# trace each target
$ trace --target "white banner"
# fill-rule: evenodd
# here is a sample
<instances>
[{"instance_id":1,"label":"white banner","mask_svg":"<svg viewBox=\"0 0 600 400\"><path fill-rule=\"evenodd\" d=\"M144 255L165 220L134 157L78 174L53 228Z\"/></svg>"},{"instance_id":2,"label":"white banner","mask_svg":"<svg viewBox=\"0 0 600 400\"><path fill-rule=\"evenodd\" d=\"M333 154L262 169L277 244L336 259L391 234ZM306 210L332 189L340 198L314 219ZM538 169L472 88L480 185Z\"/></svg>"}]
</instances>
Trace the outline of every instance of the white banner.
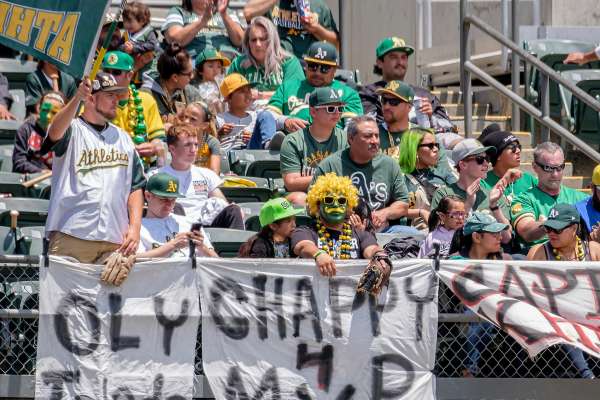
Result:
<instances>
[{"instance_id":1,"label":"white banner","mask_svg":"<svg viewBox=\"0 0 600 400\"><path fill-rule=\"evenodd\" d=\"M188 259L159 261L136 264L124 284L119 288L101 284L99 278L102 266L72 263L51 256L49 268L40 266L40 311L37 354L36 381L36 399L192 399L195 347L200 314L196 281L197 275Z\"/></svg>"},{"instance_id":2,"label":"white banner","mask_svg":"<svg viewBox=\"0 0 600 400\"><path fill-rule=\"evenodd\" d=\"M204 370L216 399L417 399L435 399L435 378L431 371L434 366L437 331L437 280L429 262L415 260L395 263L389 289L382 292L377 302L368 296L355 294L357 283L367 261L340 263L337 276L331 279L321 277L312 261L266 260L205 260L198 266L203 316L202 329Z\"/></svg>"},{"instance_id":3,"label":"white banner","mask_svg":"<svg viewBox=\"0 0 600 400\"><path fill-rule=\"evenodd\" d=\"M560 343L569 344L600 358L600 264L589 262L514 262L490 261L483 264L460 261L442 261L439 273L445 284L449 286L462 302L472 310L508 333L524 347L532 358L548 346Z\"/></svg>"}]
</instances>

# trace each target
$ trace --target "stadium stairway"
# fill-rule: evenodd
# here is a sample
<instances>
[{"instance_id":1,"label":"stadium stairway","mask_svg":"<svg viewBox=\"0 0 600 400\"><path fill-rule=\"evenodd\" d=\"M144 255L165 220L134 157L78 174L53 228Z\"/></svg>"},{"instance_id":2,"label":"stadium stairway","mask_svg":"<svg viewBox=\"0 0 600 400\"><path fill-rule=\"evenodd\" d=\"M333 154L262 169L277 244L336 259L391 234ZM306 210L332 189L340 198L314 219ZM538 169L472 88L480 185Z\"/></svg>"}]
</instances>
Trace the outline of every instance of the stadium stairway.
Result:
<instances>
[{"instance_id":1,"label":"stadium stairway","mask_svg":"<svg viewBox=\"0 0 600 400\"><path fill-rule=\"evenodd\" d=\"M509 114L509 103L501 98L502 96L490 89L474 87L473 116L472 129L474 138L478 138L483 128L493 123L497 123L502 129L511 130L511 118ZM452 121L458 128L459 134L464 135L464 107L462 103L462 95L457 87L449 87L447 88L436 88L432 93L438 97L448 113ZM518 137L522 146L521 159L521 170L533 173L532 167L533 157L533 138L531 133L526 131L512 131ZM587 191L591 182L591 176L573 176L575 170L573 161L569 160L567 155L566 165L563 182L568 187Z\"/></svg>"}]
</instances>

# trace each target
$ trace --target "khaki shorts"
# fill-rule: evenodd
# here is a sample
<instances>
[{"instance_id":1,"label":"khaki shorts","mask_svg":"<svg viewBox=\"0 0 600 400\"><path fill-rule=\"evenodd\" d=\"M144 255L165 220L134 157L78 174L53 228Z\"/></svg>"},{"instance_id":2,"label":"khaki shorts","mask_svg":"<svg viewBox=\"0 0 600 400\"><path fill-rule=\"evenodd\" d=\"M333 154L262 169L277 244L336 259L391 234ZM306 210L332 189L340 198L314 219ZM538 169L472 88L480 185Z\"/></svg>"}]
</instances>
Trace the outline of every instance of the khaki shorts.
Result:
<instances>
[{"instance_id":1,"label":"khaki shorts","mask_svg":"<svg viewBox=\"0 0 600 400\"><path fill-rule=\"evenodd\" d=\"M103 241L84 240L58 231L51 231L49 237L49 248L48 250L50 255L68 256L77 259L80 263L97 264L101 264L115 251L121 246L119 244Z\"/></svg>"}]
</instances>

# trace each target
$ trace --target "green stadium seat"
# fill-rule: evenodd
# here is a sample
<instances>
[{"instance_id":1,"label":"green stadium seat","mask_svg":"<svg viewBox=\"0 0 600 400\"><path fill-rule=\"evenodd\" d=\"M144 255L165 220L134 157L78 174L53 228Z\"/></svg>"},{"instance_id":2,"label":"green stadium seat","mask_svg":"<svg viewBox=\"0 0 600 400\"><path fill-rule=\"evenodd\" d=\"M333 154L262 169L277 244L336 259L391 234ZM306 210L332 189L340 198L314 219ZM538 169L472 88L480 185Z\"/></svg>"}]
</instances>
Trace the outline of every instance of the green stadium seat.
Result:
<instances>
[{"instance_id":1,"label":"green stadium seat","mask_svg":"<svg viewBox=\"0 0 600 400\"><path fill-rule=\"evenodd\" d=\"M282 177L279 168L279 152L267 150L231 150L228 154L229 164L231 171L240 176L253 176L267 178L277 178ZM248 173L248 170L251 165L257 163L252 166L252 174Z\"/></svg>"},{"instance_id":2,"label":"green stadium seat","mask_svg":"<svg viewBox=\"0 0 600 400\"><path fill-rule=\"evenodd\" d=\"M10 112L15 116L16 120L22 123L25 120L26 114L25 91L21 89L12 89L8 91L12 95L13 101L11 105Z\"/></svg>"},{"instance_id":3,"label":"green stadium seat","mask_svg":"<svg viewBox=\"0 0 600 400\"><path fill-rule=\"evenodd\" d=\"M32 61L25 61L14 59L0 59L0 72L6 76L8 80L10 89L19 89L24 90L27 76L37 68L37 63Z\"/></svg>"},{"instance_id":4,"label":"green stadium seat","mask_svg":"<svg viewBox=\"0 0 600 400\"><path fill-rule=\"evenodd\" d=\"M239 177L256 183L257 187L229 187L221 186L219 188L225 196L230 202L242 203L247 202L264 202L270 199L274 193L271 187L270 180L263 178L251 177L243 176L245 177Z\"/></svg>"},{"instance_id":5,"label":"green stadium seat","mask_svg":"<svg viewBox=\"0 0 600 400\"><path fill-rule=\"evenodd\" d=\"M0 226L10 226L10 211L15 210L19 211L18 226L20 227L45 225L45 223L48 213L49 201L44 199L26 198L18 198L0 198Z\"/></svg>"},{"instance_id":6,"label":"green stadium seat","mask_svg":"<svg viewBox=\"0 0 600 400\"><path fill-rule=\"evenodd\" d=\"M353 70L337 69L334 78L339 81L344 83L350 87L356 90L360 84L359 71L357 70Z\"/></svg>"},{"instance_id":7,"label":"green stadium seat","mask_svg":"<svg viewBox=\"0 0 600 400\"><path fill-rule=\"evenodd\" d=\"M228 258L237 257L238 252L242 244L246 242L246 241L257 232L232 229L218 228L205 228L204 229L209 236L212 244L215 250L219 256Z\"/></svg>"},{"instance_id":8,"label":"green stadium seat","mask_svg":"<svg viewBox=\"0 0 600 400\"><path fill-rule=\"evenodd\" d=\"M559 86L559 93L561 98L562 108L564 113L561 117L562 124L569 130L573 130L575 123L573 115L574 115L574 105L572 99L573 97L571 92L563 86ZM574 69L574 70L561 71L561 76L568 81L576 85L579 81L600 79L600 69Z\"/></svg>"},{"instance_id":9,"label":"green stadium seat","mask_svg":"<svg viewBox=\"0 0 600 400\"><path fill-rule=\"evenodd\" d=\"M247 231L253 231L258 232L261 228L259 217L260 211L264 203L258 202L250 202L246 203L241 203L239 204L244 214L244 218L245 226ZM312 218L305 213L296 216L296 225L301 226L309 224Z\"/></svg>"},{"instance_id":10,"label":"green stadium seat","mask_svg":"<svg viewBox=\"0 0 600 400\"><path fill-rule=\"evenodd\" d=\"M27 227L20 228L21 237L20 242L23 254L28 255L43 255L43 243L45 232L45 226L31 226Z\"/></svg>"},{"instance_id":11,"label":"green stadium seat","mask_svg":"<svg viewBox=\"0 0 600 400\"><path fill-rule=\"evenodd\" d=\"M14 148L14 138L11 144L0 144L0 172L12 172L12 156ZM1 136L0 132L0 143L2 143Z\"/></svg>"},{"instance_id":12,"label":"green stadium seat","mask_svg":"<svg viewBox=\"0 0 600 400\"><path fill-rule=\"evenodd\" d=\"M220 172L223 174L230 172L230 169L228 157L225 153L225 155L221 154Z\"/></svg>"},{"instance_id":13,"label":"green stadium seat","mask_svg":"<svg viewBox=\"0 0 600 400\"><path fill-rule=\"evenodd\" d=\"M49 187L49 179L39 183L31 187L26 187L22 184L40 174L24 174L0 171L0 194L9 194L13 197L22 197L39 198L45 188Z\"/></svg>"},{"instance_id":14,"label":"green stadium seat","mask_svg":"<svg viewBox=\"0 0 600 400\"><path fill-rule=\"evenodd\" d=\"M589 144L596 145L597 148L600 143L600 114L576 98L572 99L573 108L573 114L575 122L575 135ZM596 79L594 80L586 80L578 82L577 86L599 102L600 100L600 79Z\"/></svg>"},{"instance_id":15,"label":"green stadium seat","mask_svg":"<svg viewBox=\"0 0 600 400\"><path fill-rule=\"evenodd\" d=\"M5 226L0 226L0 255L10 255L15 254L16 245L14 232L9 227Z\"/></svg>"}]
</instances>

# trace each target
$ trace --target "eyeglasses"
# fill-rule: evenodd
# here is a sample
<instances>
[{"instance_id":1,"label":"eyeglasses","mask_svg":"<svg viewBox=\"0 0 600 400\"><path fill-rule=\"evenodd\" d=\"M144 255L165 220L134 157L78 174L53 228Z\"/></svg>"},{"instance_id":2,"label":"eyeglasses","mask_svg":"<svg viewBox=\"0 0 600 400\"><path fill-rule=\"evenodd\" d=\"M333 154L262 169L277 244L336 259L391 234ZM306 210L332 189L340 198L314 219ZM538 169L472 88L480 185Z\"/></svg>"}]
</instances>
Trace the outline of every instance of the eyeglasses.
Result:
<instances>
[{"instance_id":1,"label":"eyeglasses","mask_svg":"<svg viewBox=\"0 0 600 400\"><path fill-rule=\"evenodd\" d=\"M464 212L452 212L447 214L450 218L455 219L464 219L466 215L466 213Z\"/></svg>"},{"instance_id":2,"label":"eyeglasses","mask_svg":"<svg viewBox=\"0 0 600 400\"><path fill-rule=\"evenodd\" d=\"M183 72L183 71L178 73L179 75L188 76L186 77L191 78L193 74L193 70L188 72Z\"/></svg>"},{"instance_id":3,"label":"eyeglasses","mask_svg":"<svg viewBox=\"0 0 600 400\"><path fill-rule=\"evenodd\" d=\"M381 96L380 99L380 101L382 105L389 104L392 106L397 106L403 102L402 100L398 98L388 97Z\"/></svg>"},{"instance_id":4,"label":"eyeglasses","mask_svg":"<svg viewBox=\"0 0 600 400\"><path fill-rule=\"evenodd\" d=\"M105 69L104 72L112 75L116 77L116 76L120 76L120 75L125 73L129 71L119 70L109 70Z\"/></svg>"},{"instance_id":5,"label":"eyeglasses","mask_svg":"<svg viewBox=\"0 0 600 400\"><path fill-rule=\"evenodd\" d=\"M490 161L489 157L486 155L477 155L479 156L470 157L466 157L468 158L464 159L465 162L472 161L472 160L476 161L478 165L482 165L485 162L489 163Z\"/></svg>"},{"instance_id":6,"label":"eyeglasses","mask_svg":"<svg viewBox=\"0 0 600 400\"><path fill-rule=\"evenodd\" d=\"M316 72L319 71L323 74L325 74L329 72L333 67L328 65L313 63L308 63L306 68L312 72Z\"/></svg>"},{"instance_id":7,"label":"eyeglasses","mask_svg":"<svg viewBox=\"0 0 600 400\"><path fill-rule=\"evenodd\" d=\"M327 113L331 114L338 113L343 113L345 108L343 105L340 105L336 106L317 106L313 108L320 109L325 109Z\"/></svg>"},{"instance_id":8,"label":"eyeglasses","mask_svg":"<svg viewBox=\"0 0 600 400\"><path fill-rule=\"evenodd\" d=\"M341 206L343 206L347 204L347 199L344 197L339 197L336 199L335 197L331 196L325 196L323 199L323 203L326 205L334 205L337 199L337 204Z\"/></svg>"},{"instance_id":9,"label":"eyeglasses","mask_svg":"<svg viewBox=\"0 0 600 400\"><path fill-rule=\"evenodd\" d=\"M561 229L557 229L546 226L543 227L546 233L553 233L559 235L564 231L573 225L574 224L571 224Z\"/></svg>"},{"instance_id":10,"label":"eyeglasses","mask_svg":"<svg viewBox=\"0 0 600 400\"><path fill-rule=\"evenodd\" d=\"M554 166L542 164L537 161L534 162L545 172L548 173L558 172L562 172L563 171L565 167L565 163L559 164L561 165Z\"/></svg>"},{"instance_id":11,"label":"eyeglasses","mask_svg":"<svg viewBox=\"0 0 600 400\"><path fill-rule=\"evenodd\" d=\"M517 149L520 151L522 150L522 146L517 142L515 142L507 146L507 149L514 153L518 150Z\"/></svg>"},{"instance_id":12,"label":"eyeglasses","mask_svg":"<svg viewBox=\"0 0 600 400\"><path fill-rule=\"evenodd\" d=\"M433 143L420 144L419 143L418 148L425 147L429 148L431 150L435 149L439 149L440 146L439 143L435 142L431 142Z\"/></svg>"}]
</instances>

